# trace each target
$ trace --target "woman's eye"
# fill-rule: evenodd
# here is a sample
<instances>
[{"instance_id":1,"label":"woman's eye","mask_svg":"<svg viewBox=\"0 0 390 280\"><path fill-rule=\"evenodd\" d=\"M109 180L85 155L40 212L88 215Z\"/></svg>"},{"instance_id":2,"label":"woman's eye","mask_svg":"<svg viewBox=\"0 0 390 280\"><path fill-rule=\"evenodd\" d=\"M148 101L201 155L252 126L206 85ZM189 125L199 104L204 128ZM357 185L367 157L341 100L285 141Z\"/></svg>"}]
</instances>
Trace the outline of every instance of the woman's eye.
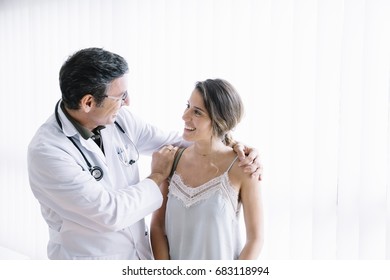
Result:
<instances>
[{"instance_id":1,"label":"woman's eye","mask_svg":"<svg viewBox=\"0 0 390 280\"><path fill-rule=\"evenodd\" d=\"M194 111L195 115L201 115L201 111L200 111L196 109Z\"/></svg>"}]
</instances>

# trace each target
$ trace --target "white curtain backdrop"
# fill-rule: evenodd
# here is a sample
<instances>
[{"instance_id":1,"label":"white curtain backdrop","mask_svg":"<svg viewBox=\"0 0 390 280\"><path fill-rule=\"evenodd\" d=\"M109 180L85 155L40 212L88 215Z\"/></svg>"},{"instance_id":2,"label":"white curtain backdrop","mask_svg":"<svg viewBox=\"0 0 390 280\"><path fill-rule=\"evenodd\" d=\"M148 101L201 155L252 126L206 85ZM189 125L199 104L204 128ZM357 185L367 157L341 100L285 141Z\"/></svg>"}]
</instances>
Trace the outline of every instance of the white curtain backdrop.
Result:
<instances>
[{"instance_id":1,"label":"white curtain backdrop","mask_svg":"<svg viewBox=\"0 0 390 280\"><path fill-rule=\"evenodd\" d=\"M80 48L96 46L118 53L126 58L130 67L130 109L149 121L165 129L182 130L181 114L195 82L208 78L225 78L235 85L244 100L246 116L235 132L236 138L259 150L264 167L263 184L263 198L265 205L265 244L260 259L390 259L390 0L115 0L0 0L0 118L1 122L0 153L0 245L33 259L46 259L47 228L41 217L39 206L30 190L26 169L26 152L28 143L38 127L53 113L55 102L60 98L58 71L65 59ZM141 160L143 177L149 173L149 158Z\"/></svg>"}]
</instances>

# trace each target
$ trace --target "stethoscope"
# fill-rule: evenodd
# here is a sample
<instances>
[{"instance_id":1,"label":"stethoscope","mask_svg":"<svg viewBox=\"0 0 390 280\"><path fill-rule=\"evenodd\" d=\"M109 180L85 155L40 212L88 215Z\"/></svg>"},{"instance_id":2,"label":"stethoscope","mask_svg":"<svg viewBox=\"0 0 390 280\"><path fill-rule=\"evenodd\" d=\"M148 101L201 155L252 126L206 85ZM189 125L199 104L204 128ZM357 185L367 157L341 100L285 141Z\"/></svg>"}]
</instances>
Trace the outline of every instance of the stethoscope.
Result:
<instances>
[{"instance_id":1,"label":"stethoscope","mask_svg":"<svg viewBox=\"0 0 390 280\"><path fill-rule=\"evenodd\" d=\"M84 159L88 166L88 169L90 173L94 178L96 181L100 181L103 177L103 169L98 166L92 166L92 165L86 157L85 155L80 148L75 142L73 138L67 136L67 137L73 144L78 150ZM116 126L123 134L127 136L131 143L134 147L137 153L137 157L136 159L132 159L131 158L127 165L131 165L135 163L139 158L139 152L137 148L131 139L126 133L124 129L121 127L117 121L114 122ZM61 129L62 129L62 125L59 117L58 110L59 105L61 101L60 99L56 104L55 109L55 114L56 120Z\"/></svg>"}]
</instances>

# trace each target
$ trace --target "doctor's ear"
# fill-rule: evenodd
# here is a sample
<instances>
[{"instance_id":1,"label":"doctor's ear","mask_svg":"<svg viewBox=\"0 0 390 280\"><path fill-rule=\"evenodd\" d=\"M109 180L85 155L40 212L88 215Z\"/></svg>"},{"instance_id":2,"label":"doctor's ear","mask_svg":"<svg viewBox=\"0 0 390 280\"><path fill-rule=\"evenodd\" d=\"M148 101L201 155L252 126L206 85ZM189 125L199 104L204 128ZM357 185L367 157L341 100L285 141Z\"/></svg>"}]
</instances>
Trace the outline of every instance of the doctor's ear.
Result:
<instances>
[{"instance_id":1,"label":"doctor's ear","mask_svg":"<svg viewBox=\"0 0 390 280\"><path fill-rule=\"evenodd\" d=\"M91 111L93 105L95 105L96 101L95 103L94 97L90 94L85 94L80 101L80 109L86 113L90 112L90 109Z\"/></svg>"}]
</instances>

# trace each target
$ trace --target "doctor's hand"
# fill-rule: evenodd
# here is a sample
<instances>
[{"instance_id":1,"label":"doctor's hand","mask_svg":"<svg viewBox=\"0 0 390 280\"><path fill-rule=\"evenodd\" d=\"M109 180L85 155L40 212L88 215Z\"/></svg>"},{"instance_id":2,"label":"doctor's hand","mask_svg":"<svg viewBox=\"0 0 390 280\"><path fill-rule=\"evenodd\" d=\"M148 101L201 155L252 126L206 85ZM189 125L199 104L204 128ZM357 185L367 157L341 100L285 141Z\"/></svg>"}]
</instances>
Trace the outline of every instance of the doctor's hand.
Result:
<instances>
[{"instance_id":1,"label":"doctor's hand","mask_svg":"<svg viewBox=\"0 0 390 280\"><path fill-rule=\"evenodd\" d=\"M256 177L260 182L261 180L263 169L263 167L260 161L259 155L257 150L254 148L246 146L243 144L238 142L233 146L233 150L237 153L239 160L239 166L243 168L245 173L249 173L252 177Z\"/></svg>"},{"instance_id":2,"label":"doctor's hand","mask_svg":"<svg viewBox=\"0 0 390 280\"><path fill-rule=\"evenodd\" d=\"M147 177L153 180L158 185L159 185L169 176L173 163L175 154L178 149L178 147L173 147L172 145L168 145L153 153L152 157L151 170L151 174Z\"/></svg>"}]
</instances>

